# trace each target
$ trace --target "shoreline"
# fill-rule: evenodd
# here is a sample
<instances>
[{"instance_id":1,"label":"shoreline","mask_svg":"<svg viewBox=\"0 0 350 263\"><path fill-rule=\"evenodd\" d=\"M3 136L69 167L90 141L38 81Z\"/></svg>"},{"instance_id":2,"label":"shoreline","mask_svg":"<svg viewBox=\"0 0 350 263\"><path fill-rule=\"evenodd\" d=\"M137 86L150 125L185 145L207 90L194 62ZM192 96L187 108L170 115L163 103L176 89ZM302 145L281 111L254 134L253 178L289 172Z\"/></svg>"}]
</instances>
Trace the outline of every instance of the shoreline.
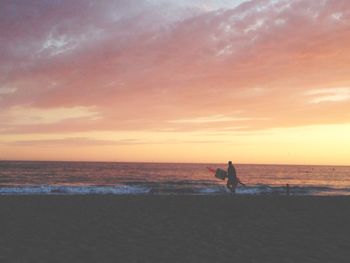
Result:
<instances>
[{"instance_id":1,"label":"shoreline","mask_svg":"<svg viewBox=\"0 0 350 263\"><path fill-rule=\"evenodd\" d=\"M180 186L175 183L172 185L163 185L161 183L140 184L98 185L86 185L82 186L76 185L30 185L18 186L0 187L0 196L33 196L37 195L50 196L83 196L92 195L103 196L108 195L121 196L125 195L134 196L147 196L151 195L162 196L180 195L191 196L232 196L226 186L222 184L199 185L185 186ZM343 197L350 196L350 188L339 188L328 186L311 186L307 185L303 186L291 185L266 185L258 184L237 188L235 196L240 197L248 196L257 197L272 196L270 197L297 196L303 197L312 196L326 196Z\"/></svg>"}]
</instances>

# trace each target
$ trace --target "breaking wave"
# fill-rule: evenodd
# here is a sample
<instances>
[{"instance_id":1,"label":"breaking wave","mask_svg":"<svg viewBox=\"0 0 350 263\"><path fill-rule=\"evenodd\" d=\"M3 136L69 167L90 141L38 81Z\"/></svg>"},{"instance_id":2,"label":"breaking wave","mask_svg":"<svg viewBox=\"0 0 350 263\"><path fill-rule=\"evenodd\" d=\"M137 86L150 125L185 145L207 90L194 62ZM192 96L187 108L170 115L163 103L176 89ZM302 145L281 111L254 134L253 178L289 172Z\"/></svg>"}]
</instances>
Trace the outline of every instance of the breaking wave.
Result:
<instances>
[{"instance_id":1,"label":"breaking wave","mask_svg":"<svg viewBox=\"0 0 350 263\"><path fill-rule=\"evenodd\" d=\"M191 184L186 186L181 184L170 184L169 181L166 185L160 183L152 185L148 184L104 186L53 186L46 185L38 186L18 186L4 187L0 188L0 195L147 195L151 194L158 195L213 195L221 195L230 194L230 191L223 185L218 185L208 186L208 184L200 185ZM318 195L331 195L335 196L340 195L350 195L350 188L338 188L319 186L290 186L290 195L295 195L299 196L304 195ZM238 187L236 193L239 195L287 195L286 187L282 186L255 185L244 187Z\"/></svg>"}]
</instances>

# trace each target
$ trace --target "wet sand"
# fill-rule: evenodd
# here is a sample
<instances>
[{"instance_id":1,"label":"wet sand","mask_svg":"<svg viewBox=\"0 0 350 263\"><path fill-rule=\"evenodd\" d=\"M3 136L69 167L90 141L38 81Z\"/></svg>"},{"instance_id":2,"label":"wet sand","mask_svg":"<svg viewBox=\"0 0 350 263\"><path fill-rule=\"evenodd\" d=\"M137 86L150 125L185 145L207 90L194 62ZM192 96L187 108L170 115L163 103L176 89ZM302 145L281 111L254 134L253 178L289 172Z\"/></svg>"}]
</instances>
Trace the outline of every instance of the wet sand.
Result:
<instances>
[{"instance_id":1,"label":"wet sand","mask_svg":"<svg viewBox=\"0 0 350 263\"><path fill-rule=\"evenodd\" d=\"M350 262L350 197L275 197L271 196L249 197L211 196L0 196L0 262L223 262Z\"/></svg>"}]
</instances>

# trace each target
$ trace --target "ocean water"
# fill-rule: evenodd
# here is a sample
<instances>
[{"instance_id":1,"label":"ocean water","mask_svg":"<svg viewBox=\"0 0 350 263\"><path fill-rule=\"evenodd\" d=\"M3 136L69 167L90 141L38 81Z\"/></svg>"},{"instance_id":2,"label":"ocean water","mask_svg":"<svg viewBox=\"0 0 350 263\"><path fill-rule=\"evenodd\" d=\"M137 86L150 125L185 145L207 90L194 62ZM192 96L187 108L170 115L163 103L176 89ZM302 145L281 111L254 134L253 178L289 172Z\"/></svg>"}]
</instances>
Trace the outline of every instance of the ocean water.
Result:
<instances>
[{"instance_id":1,"label":"ocean water","mask_svg":"<svg viewBox=\"0 0 350 263\"><path fill-rule=\"evenodd\" d=\"M11 161L0 161L0 195L31 195L35 194L48 195L52 194L69 195L104 194L125 195L148 194L172 194L221 195L230 194L224 181L217 179L206 167L227 169L225 164L176 164L154 163L114 163L92 162L33 162ZM350 195L350 166L303 166L281 165L258 165L236 164L237 175L247 186L237 188L237 195L286 195L286 184L290 184L290 195Z\"/></svg>"}]
</instances>

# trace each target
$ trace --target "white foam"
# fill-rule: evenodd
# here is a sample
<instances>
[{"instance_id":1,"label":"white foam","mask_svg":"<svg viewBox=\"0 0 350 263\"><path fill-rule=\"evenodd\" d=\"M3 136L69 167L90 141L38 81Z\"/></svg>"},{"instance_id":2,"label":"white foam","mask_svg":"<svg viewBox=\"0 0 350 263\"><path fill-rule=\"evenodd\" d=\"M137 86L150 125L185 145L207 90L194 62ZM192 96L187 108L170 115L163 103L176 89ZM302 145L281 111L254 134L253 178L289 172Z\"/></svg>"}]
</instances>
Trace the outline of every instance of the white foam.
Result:
<instances>
[{"instance_id":1,"label":"white foam","mask_svg":"<svg viewBox=\"0 0 350 263\"><path fill-rule=\"evenodd\" d=\"M211 195L230 194L230 190L223 185L215 185L208 187L181 188L171 187L167 184L163 185L160 184L155 188L143 185L126 185L104 186L68 186L64 185L54 186L45 185L37 186L24 186L0 187L0 195L107 195L105 194L119 195L157 194L161 195L168 194L175 194L179 195L184 194L195 194ZM314 186L290 187L290 195L350 195L350 188L338 188ZM238 187L236 193L240 195L286 195L286 188L283 186L253 185L245 187Z\"/></svg>"},{"instance_id":2,"label":"white foam","mask_svg":"<svg viewBox=\"0 0 350 263\"><path fill-rule=\"evenodd\" d=\"M201 194L216 194L225 193L229 193L229 189L228 189L224 186L212 186L214 187L210 187L199 189L197 192Z\"/></svg>"},{"instance_id":3,"label":"white foam","mask_svg":"<svg viewBox=\"0 0 350 263\"><path fill-rule=\"evenodd\" d=\"M146 187L138 186L128 186L121 185L117 186L36 186L14 187L10 187L0 188L0 195L22 195L49 194L47 195L54 194L78 195L101 194L113 194L117 195L130 194L145 194L149 193L151 189Z\"/></svg>"}]
</instances>

